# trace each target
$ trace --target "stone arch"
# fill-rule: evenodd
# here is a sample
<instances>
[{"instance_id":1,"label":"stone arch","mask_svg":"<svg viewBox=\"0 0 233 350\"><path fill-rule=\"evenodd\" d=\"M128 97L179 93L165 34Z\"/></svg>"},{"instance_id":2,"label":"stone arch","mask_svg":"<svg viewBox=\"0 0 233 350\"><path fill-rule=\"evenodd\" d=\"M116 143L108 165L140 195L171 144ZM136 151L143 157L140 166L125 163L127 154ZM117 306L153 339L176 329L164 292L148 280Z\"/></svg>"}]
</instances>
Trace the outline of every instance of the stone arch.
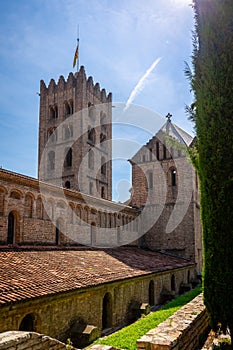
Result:
<instances>
[{"instance_id":1,"label":"stone arch","mask_svg":"<svg viewBox=\"0 0 233 350\"><path fill-rule=\"evenodd\" d=\"M102 309L102 329L111 328L112 326L112 297L111 293L107 292L104 296L103 298Z\"/></svg>"},{"instance_id":2,"label":"stone arch","mask_svg":"<svg viewBox=\"0 0 233 350\"><path fill-rule=\"evenodd\" d=\"M19 200L22 199L23 195L23 193L17 189L12 189L10 193L10 198Z\"/></svg>"},{"instance_id":3,"label":"stone arch","mask_svg":"<svg viewBox=\"0 0 233 350\"><path fill-rule=\"evenodd\" d=\"M5 211L5 197L7 193L7 192L6 188L1 186L0 189L0 216L3 216Z\"/></svg>"},{"instance_id":4,"label":"stone arch","mask_svg":"<svg viewBox=\"0 0 233 350\"><path fill-rule=\"evenodd\" d=\"M36 331L35 326L35 317L33 313L30 313L25 316L24 317L21 322L19 327L19 331Z\"/></svg>"},{"instance_id":5,"label":"stone arch","mask_svg":"<svg viewBox=\"0 0 233 350\"><path fill-rule=\"evenodd\" d=\"M7 235L7 244L12 244L17 243L18 240L19 242L20 230L20 220L19 213L16 211L12 211L8 214L8 218Z\"/></svg>"},{"instance_id":6,"label":"stone arch","mask_svg":"<svg viewBox=\"0 0 233 350\"><path fill-rule=\"evenodd\" d=\"M149 296L149 305L152 306L155 304L154 293L155 293L154 282L152 279L149 283L149 290L148 288Z\"/></svg>"},{"instance_id":7,"label":"stone arch","mask_svg":"<svg viewBox=\"0 0 233 350\"><path fill-rule=\"evenodd\" d=\"M33 216L34 200L35 199L32 193L28 192L28 194L27 192L25 196L24 207L24 213L25 217L32 218Z\"/></svg>"}]
</instances>

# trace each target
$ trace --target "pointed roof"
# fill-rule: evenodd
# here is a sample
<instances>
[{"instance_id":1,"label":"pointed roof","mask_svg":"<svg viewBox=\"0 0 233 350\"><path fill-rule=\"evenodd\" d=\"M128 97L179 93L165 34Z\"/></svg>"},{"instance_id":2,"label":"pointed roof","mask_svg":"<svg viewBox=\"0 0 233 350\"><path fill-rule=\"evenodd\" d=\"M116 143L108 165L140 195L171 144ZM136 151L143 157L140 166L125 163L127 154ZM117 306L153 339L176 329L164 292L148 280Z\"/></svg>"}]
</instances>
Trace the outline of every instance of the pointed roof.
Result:
<instances>
[{"instance_id":1,"label":"pointed roof","mask_svg":"<svg viewBox=\"0 0 233 350\"><path fill-rule=\"evenodd\" d=\"M170 137L183 144L189 147L193 140L193 137L185 131L179 127L175 124L171 122L170 118L169 117L167 121L158 132L159 133L160 131L166 134Z\"/></svg>"}]
</instances>

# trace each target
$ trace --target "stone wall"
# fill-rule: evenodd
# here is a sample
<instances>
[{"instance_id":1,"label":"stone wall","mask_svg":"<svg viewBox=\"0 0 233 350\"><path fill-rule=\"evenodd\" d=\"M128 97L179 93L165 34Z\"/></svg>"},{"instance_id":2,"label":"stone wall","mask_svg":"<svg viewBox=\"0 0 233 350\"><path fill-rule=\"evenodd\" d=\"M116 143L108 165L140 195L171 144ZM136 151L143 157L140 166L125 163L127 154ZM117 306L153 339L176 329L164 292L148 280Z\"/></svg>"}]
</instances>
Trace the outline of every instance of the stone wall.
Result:
<instances>
[{"instance_id":1,"label":"stone wall","mask_svg":"<svg viewBox=\"0 0 233 350\"><path fill-rule=\"evenodd\" d=\"M93 197L77 192L47 184L40 184L38 180L25 176L4 170L0 170L0 244L48 244L52 245L81 244L89 245L93 243L93 239L92 235L96 234L97 238L99 233L100 241L100 245L103 247L105 243L114 246L126 243L132 243L138 236L138 223L134 220L140 213L136 210L126 206L102 199ZM8 240L9 216L10 212L13 216L14 220L13 236L11 241ZM55 230L59 223L59 232ZM110 242L106 242L106 233ZM112 237L108 232L112 231Z\"/></svg>"},{"instance_id":2,"label":"stone wall","mask_svg":"<svg viewBox=\"0 0 233 350\"><path fill-rule=\"evenodd\" d=\"M0 312L0 332L19 330L21 322L27 315L31 315L34 321L34 331L45 334L60 340L65 341L69 336L69 329L77 321L97 327L100 329L107 328L114 328L125 324L140 315L140 305L143 303L158 304L164 291L169 292L174 295L178 293L182 283L187 283L188 275L194 276L194 265L189 267L172 270L161 273L155 273L150 275L111 283L107 283L94 287L77 290L45 297L36 298L23 302L13 303L6 306L2 306ZM153 288L150 287L153 282Z\"/></svg>"},{"instance_id":3,"label":"stone wall","mask_svg":"<svg viewBox=\"0 0 233 350\"><path fill-rule=\"evenodd\" d=\"M15 331L11 332L5 332L0 335L0 349L3 350L46 350L67 350L66 345L57 340L44 335L33 332L24 332ZM75 350L75 348L71 346L69 349L71 350Z\"/></svg>"},{"instance_id":4,"label":"stone wall","mask_svg":"<svg viewBox=\"0 0 233 350\"><path fill-rule=\"evenodd\" d=\"M209 318L203 302L203 295L201 294L184 306L165 321L160 324L156 328L151 330L137 341L137 350L142 350L196 350L205 338L209 329Z\"/></svg>"}]
</instances>

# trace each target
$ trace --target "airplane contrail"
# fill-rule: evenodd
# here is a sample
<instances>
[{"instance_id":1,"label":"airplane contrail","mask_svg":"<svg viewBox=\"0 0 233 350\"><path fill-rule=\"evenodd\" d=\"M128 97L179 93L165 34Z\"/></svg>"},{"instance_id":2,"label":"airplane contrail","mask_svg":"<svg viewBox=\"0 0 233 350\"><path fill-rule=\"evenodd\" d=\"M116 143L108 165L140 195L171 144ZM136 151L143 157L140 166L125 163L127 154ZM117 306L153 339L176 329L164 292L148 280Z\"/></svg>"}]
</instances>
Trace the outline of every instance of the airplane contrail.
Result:
<instances>
[{"instance_id":1,"label":"airplane contrail","mask_svg":"<svg viewBox=\"0 0 233 350\"><path fill-rule=\"evenodd\" d=\"M123 111L126 111L129 107L130 105L133 101L138 93L142 91L145 85L146 80L150 74L160 61L161 59L161 57L158 57L147 70L143 76L140 79L132 91L127 101Z\"/></svg>"}]
</instances>

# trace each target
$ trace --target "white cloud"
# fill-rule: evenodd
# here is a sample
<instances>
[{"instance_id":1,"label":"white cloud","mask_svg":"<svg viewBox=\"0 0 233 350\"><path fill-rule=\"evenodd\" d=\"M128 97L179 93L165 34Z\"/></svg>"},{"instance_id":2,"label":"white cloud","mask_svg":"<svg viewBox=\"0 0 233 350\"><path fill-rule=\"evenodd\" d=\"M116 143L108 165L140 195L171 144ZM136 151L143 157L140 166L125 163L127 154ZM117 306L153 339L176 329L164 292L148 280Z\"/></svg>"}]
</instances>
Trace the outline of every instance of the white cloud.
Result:
<instances>
[{"instance_id":1,"label":"white cloud","mask_svg":"<svg viewBox=\"0 0 233 350\"><path fill-rule=\"evenodd\" d=\"M125 112L129 107L130 105L134 100L138 93L140 93L143 89L146 83L146 81L151 73L157 65L161 59L161 57L160 57L156 59L152 64L146 71L142 77L141 77L136 85L132 91L126 103L124 110Z\"/></svg>"}]
</instances>

